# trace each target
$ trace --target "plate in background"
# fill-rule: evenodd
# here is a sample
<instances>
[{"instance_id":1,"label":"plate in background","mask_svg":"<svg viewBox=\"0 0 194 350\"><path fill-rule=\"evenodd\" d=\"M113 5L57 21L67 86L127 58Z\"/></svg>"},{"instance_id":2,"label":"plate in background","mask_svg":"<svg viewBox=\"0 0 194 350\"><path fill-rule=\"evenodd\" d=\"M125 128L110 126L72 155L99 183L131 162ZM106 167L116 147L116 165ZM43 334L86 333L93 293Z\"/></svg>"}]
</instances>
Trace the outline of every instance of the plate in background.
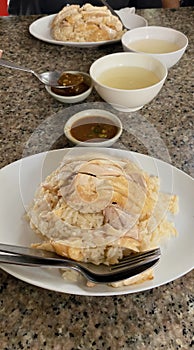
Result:
<instances>
[{"instance_id":1,"label":"plate in background","mask_svg":"<svg viewBox=\"0 0 194 350\"><path fill-rule=\"evenodd\" d=\"M36 38L42 41L47 42L52 44L69 46L83 48L97 47L103 45L112 44L116 43L120 41L120 39L96 42L81 42L59 41L52 38L50 30L51 24L56 14L45 16L34 21L29 27L29 32ZM134 9L132 8L125 8L115 12L117 12L125 26L130 29L135 28L142 26L146 26L148 24L145 18L141 16L135 14L130 12Z\"/></svg>"},{"instance_id":2,"label":"plate in background","mask_svg":"<svg viewBox=\"0 0 194 350\"><path fill-rule=\"evenodd\" d=\"M98 47L99 46L107 44L111 44L121 41L119 40L114 40L95 42L80 42L60 41L56 40L52 38L50 30L51 24L56 14L52 14L54 15L50 15L43 17L42 17L36 20L30 25L29 30L30 34L34 36L36 38L42 41L52 44L67 46L82 48Z\"/></svg>"}]
</instances>

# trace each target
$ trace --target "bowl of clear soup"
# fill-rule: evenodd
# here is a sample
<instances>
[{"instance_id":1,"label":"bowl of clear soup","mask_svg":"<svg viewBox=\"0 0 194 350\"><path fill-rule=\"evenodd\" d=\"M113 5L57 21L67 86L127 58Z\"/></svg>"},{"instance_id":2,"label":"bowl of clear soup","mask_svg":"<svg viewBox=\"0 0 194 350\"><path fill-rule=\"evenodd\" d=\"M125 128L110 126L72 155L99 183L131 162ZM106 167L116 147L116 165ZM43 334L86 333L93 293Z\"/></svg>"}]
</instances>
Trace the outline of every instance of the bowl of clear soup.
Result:
<instances>
[{"instance_id":1,"label":"bowl of clear soup","mask_svg":"<svg viewBox=\"0 0 194 350\"><path fill-rule=\"evenodd\" d=\"M122 37L122 41L123 51L128 52L145 53L154 57L158 59L165 64L168 69L175 65L179 61L183 55L187 47L188 43L188 38L183 33L172 28L157 26L146 26L148 27L136 28L126 32Z\"/></svg>"},{"instance_id":2,"label":"bowl of clear soup","mask_svg":"<svg viewBox=\"0 0 194 350\"><path fill-rule=\"evenodd\" d=\"M151 56L144 54L125 52L118 52L120 53L115 53L104 56L96 60L90 67L90 75L93 81L94 87L103 100L112 105L112 107L120 111L127 112L139 110L146 104L153 100L154 97L158 94L162 87L167 76L167 69L165 65L157 59Z\"/></svg>"}]
</instances>

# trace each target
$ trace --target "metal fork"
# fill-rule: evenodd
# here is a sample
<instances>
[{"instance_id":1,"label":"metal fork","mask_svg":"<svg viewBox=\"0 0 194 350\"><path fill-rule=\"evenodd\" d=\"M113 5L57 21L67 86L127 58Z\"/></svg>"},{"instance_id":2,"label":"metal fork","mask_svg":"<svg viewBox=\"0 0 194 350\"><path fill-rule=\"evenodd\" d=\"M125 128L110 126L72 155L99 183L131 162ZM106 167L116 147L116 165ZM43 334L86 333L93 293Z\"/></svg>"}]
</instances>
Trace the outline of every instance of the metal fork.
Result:
<instances>
[{"instance_id":1,"label":"metal fork","mask_svg":"<svg viewBox=\"0 0 194 350\"><path fill-rule=\"evenodd\" d=\"M109 283L118 281L132 277L148 269L154 265L159 261L161 254L160 248L156 248L151 250L127 256L122 259L116 264L108 266L103 264L97 265L90 263L84 263L61 257L55 253L39 249L30 248L5 244L0 244L0 263L28 266L39 267L72 269L79 272L87 279L95 283Z\"/></svg>"}]
</instances>

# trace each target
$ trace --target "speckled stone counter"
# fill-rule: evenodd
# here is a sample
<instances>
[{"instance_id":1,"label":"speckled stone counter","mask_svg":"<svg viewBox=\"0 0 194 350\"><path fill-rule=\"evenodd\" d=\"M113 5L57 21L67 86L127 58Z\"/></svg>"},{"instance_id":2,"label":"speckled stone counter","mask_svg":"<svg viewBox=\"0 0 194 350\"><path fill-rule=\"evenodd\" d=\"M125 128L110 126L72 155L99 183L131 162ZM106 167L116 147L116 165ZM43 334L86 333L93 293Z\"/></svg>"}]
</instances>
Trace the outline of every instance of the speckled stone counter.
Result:
<instances>
[{"instance_id":1,"label":"speckled stone counter","mask_svg":"<svg viewBox=\"0 0 194 350\"><path fill-rule=\"evenodd\" d=\"M91 349L96 350L128 350L177 349L188 350L194 346L193 327L194 311L193 272L161 287L139 293L119 296L99 297L68 295L42 289L23 282L0 270L0 350L24 349L85 350ZM194 117L193 106L193 44L194 38L193 25L194 15L193 8L181 8L177 10L143 10L137 12L147 19L150 25L158 25L169 26L182 31L188 36L189 46L181 61L169 71L168 77L163 88L157 97L139 112L132 125L126 123L120 142L122 147L143 153L151 153L160 158L165 158L160 145L147 131L154 130L167 149L172 164L193 176L194 172L194 163L193 158L194 140L193 125ZM35 153L42 150L65 147L69 145L63 134L63 125L56 122L51 130L57 129L54 139L47 139L41 127L47 120L71 106L65 106L50 97L38 80L26 73L21 73L0 68L0 166L2 167L29 153ZM28 27L37 17L8 17L0 18L0 47L4 52L4 58L32 68L38 72L57 69L75 69L87 71L94 60L108 53L122 51L121 44L89 49L82 49L53 45L39 41L29 34ZM85 103L102 102L94 90ZM138 135L138 119L145 123L145 135Z\"/></svg>"}]
</instances>

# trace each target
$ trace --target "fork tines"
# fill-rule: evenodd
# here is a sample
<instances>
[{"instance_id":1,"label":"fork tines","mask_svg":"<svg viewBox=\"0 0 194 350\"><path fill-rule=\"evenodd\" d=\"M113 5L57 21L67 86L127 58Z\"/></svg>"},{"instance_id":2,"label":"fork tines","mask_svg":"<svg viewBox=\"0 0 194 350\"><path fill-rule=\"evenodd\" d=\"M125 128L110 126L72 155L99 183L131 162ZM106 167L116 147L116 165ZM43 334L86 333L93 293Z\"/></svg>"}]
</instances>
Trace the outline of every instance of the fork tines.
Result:
<instances>
[{"instance_id":1,"label":"fork tines","mask_svg":"<svg viewBox=\"0 0 194 350\"><path fill-rule=\"evenodd\" d=\"M111 270L117 269L117 268L135 265L143 264L160 258L161 254L160 248L156 248L148 251L140 252L128 255L129 256L126 256L118 262L118 263L111 266L110 265Z\"/></svg>"}]
</instances>

